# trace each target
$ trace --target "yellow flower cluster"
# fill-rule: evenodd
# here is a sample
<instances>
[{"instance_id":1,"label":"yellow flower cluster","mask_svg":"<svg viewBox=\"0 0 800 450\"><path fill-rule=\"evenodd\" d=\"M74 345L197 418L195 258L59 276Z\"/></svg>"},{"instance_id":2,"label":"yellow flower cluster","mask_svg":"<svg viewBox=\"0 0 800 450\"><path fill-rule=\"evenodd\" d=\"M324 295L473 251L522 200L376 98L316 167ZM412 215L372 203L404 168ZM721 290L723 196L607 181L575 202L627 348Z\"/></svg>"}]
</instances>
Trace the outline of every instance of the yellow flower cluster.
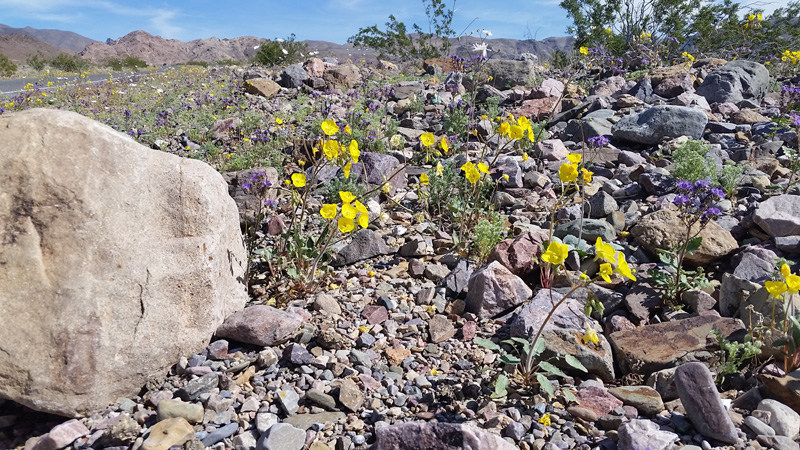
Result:
<instances>
[{"instance_id":1,"label":"yellow flower cluster","mask_svg":"<svg viewBox=\"0 0 800 450\"><path fill-rule=\"evenodd\" d=\"M527 135L530 142L535 142L535 137L530 120L526 117L522 116L515 120L513 115L509 114L508 118L499 125L498 132L502 135L510 139L515 140L523 139Z\"/></svg>"},{"instance_id":2,"label":"yellow flower cluster","mask_svg":"<svg viewBox=\"0 0 800 450\"><path fill-rule=\"evenodd\" d=\"M628 264L623 253L614 249L611 245L602 241L602 238L598 237L595 246L596 259L606 261L600 264L600 276L607 282L611 282L610 275L616 272L633 281L636 281L633 271ZM541 257L543 261L552 265L562 265L568 255L569 249L568 245L552 240ZM617 266L614 268L612 264Z\"/></svg>"},{"instance_id":3,"label":"yellow flower cluster","mask_svg":"<svg viewBox=\"0 0 800 450\"><path fill-rule=\"evenodd\" d=\"M781 271L782 281L767 281L764 285L771 297L776 298L780 298L784 293L789 292L790 294L794 294L800 291L800 276L791 273L790 267L786 264L782 264Z\"/></svg>"},{"instance_id":4,"label":"yellow flower cluster","mask_svg":"<svg viewBox=\"0 0 800 450\"><path fill-rule=\"evenodd\" d=\"M485 174L489 173L488 169L489 169L488 165L480 161L477 165L471 162L467 162L461 166L461 170L464 171L466 177L469 182L474 185L478 182L481 177L481 173ZM437 171L438 173L438 166Z\"/></svg>"},{"instance_id":5,"label":"yellow flower cluster","mask_svg":"<svg viewBox=\"0 0 800 450\"><path fill-rule=\"evenodd\" d=\"M353 164L359 162L360 152L357 141L352 139L347 147L341 145L337 140L331 139L323 139L319 142L324 154L328 160L336 161L343 170L346 178L349 178L350 172ZM321 128L324 134L331 137L338 133L341 130L334 120L328 119L321 124ZM349 125L344 126L344 132L348 134L352 133ZM314 146L313 151L315 155L320 149Z\"/></svg>"},{"instance_id":6,"label":"yellow flower cluster","mask_svg":"<svg viewBox=\"0 0 800 450\"><path fill-rule=\"evenodd\" d=\"M369 225L368 210L350 191L340 191L339 195L342 201L341 212L337 204L324 204L320 210L320 214L324 219L331 220L335 219L337 215L341 214L337 222L338 229L343 233L354 231L356 222L361 228L365 228Z\"/></svg>"},{"instance_id":7,"label":"yellow flower cluster","mask_svg":"<svg viewBox=\"0 0 800 450\"><path fill-rule=\"evenodd\" d=\"M793 51L785 50L781 56L781 60L785 62L789 62L793 64L797 64L800 60L800 51Z\"/></svg>"},{"instance_id":8,"label":"yellow flower cluster","mask_svg":"<svg viewBox=\"0 0 800 450\"><path fill-rule=\"evenodd\" d=\"M582 158L582 154L568 154L567 158L569 162L562 164L559 170L559 178L562 182L567 183L576 182L586 184L591 183L593 172L590 171L580 166ZM579 173L581 177L580 182L578 179Z\"/></svg>"},{"instance_id":9,"label":"yellow flower cluster","mask_svg":"<svg viewBox=\"0 0 800 450\"><path fill-rule=\"evenodd\" d=\"M684 51L682 54L682 55L686 61L686 63L687 67L691 67L693 62L695 61L695 57L689 53Z\"/></svg>"}]
</instances>

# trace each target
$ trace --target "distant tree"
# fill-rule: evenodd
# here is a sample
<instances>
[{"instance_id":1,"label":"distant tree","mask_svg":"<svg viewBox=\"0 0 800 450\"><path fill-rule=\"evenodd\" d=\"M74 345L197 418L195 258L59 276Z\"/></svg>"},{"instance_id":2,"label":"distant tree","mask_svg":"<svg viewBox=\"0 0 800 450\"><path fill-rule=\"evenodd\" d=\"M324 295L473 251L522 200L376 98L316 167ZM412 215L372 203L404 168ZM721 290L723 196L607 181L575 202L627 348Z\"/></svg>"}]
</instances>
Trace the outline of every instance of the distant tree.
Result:
<instances>
[{"instance_id":1,"label":"distant tree","mask_svg":"<svg viewBox=\"0 0 800 450\"><path fill-rule=\"evenodd\" d=\"M357 47L364 47L371 48L379 52L379 58L385 58L393 56L402 60L423 59L449 56L450 39L456 35L451 27L455 8L455 0L450 8L445 7L444 0L422 0L428 19L428 31L423 30L419 25L413 23L412 27L416 37L409 34L406 25L396 19L394 15L389 15L389 21L385 23L386 30L381 30L375 25L365 28L360 28L357 34L349 38L348 42L353 44Z\"/></svg>"},{"instance_id":2,"label":"distant tree","mask_svg":"<svg viewBox=\"0 0 800 450\"><path fill-rule=\"evenodd\" d=\"M41 51L37 51L37 53L28 57L25 62L32 68L38 72L43 70L48 62Z\"/></svg>"},{"instance_id":3,"label":"distant tree","mask_svg":"<svg viewBox=\"0 0 800 450\"><path fill-rule=\"evenodd\" d=\"M296 37L294 33L285 39L276 39L261 44L254 58L255 63L267 66L285 66L301 62L308 54L308 49L307 44L295 41Z\"/></svg>"},{"instance_id":4,"label":"distant tree","mask_svg":"<svg viewBox=\"0 0 800 450\"><path fill-rule=\"evenodd\" d=\"M10 77L16 73L17 67L9 58L2 54L0 54L0 76L5 77Z\"/></svg>"},{"instance_id":5,"label":"distant tree","mask_svg":"<svg viewBox=\"0 0 800 450\"><path fill-rule=\"evenodd\" d=\"M89 63L76 55L70 55L66 53L61 53L50 60L49 65L55 69L67 72L78 73L88 69Z\"/></svg>"}]
</instances>

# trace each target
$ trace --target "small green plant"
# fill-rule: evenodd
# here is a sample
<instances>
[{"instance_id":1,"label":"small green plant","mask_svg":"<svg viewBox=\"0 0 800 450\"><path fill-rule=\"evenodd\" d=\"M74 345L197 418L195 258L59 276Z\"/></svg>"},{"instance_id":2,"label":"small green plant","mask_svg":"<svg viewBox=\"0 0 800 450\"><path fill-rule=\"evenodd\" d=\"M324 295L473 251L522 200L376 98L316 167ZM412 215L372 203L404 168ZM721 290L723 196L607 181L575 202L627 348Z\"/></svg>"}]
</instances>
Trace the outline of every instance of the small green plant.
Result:
<instances>
[{"instance_id":1,"label":"small green plant","mask_svg":"<svg viewBox=\"0 0 800 450\"><path fill-rule=\"evenodd\" d=\"M554 69L561 70L565 69L571 65L571 59L568 53L564 51L560 50L555 50L552 55L550 60L550 64Z\"/></svg>"},{"instance_id":2,"label":"small green plant","mask_svg":"<svg viewBox=\"0 0 800 450\"><path fill-rule=\"evenodd\" d=\"M773 346L781 348L781 352L784 357L784 369L787 373L800 368L800 314L798 314L794 305L793 298L800 290L800 275L791 273L790 263L780 260L776 263L780 266L780 280L772 280L764 282L764 286L772 300L772 313L769 325L765 327L767 333L780 332L782 336L773 341ZM782 301L783 318L776 318L776 306L777 301Z\"/></svg>"},{"instance_id":3,"label":"small green plant","mask_svg":"<svg viewBox=\"0 0 800 450\"><path fill-rule=\"evenodd\" d=\"M730 374L738 373L741 368L752 358L761 353L761 341L754 339L748 334L743 343L728 340L719 330L712 330L711 333L716 339L720 350L720 365L716 380L718 384L722 383L725 377Z\"/></svg>"},{"instance_id":4,"label":"small green plant","mask_svg":"<svg viewBox=\"0 0 800 450\"><path fill-rule=\"evenodd\" d=\"M34 70L38 72L43 71L47 64L47 60L41 52L42 51L37 51L37 53L28 57L26 60L26 64L27 64Z\"/></svg>"},{"instance_id":5,"label":"small green plant","mask_svg":"<svg viewBox=\"0 0 800 450\"><path fill-rule=\"evenodd\" d=\"M736 164L726 164L719 172L717 178L721 188L725 194L726 197L730 199L734 197L741 182L743 171L743 167Z\"/></svg>"},{"instance_id":6,"label":"small green plant","mask_svg":"<svg viewBox=\"0 0 800 450\"><path fill-rule=\"evenodd\" d=\"M797 150L784 146L781 148L786 158L786 165L790 172L788 180L784 188L783 193L787 193L792 186L797 183L797 174L800 169L800 157Z\"/></svg>"},{"instance_id":7,"label":"small green plant","mask_svg":"<svg viewBox=\"0 0 800 450\"><path fill-rule=\"evenodd\" d=\"M702 266L694 270L683 268L685 257L700 249L702 242L701 232L711 220L721 215L721 211L712 204L724 197L724 193L719 188L710 188L709 181L701 180L693 184L688 181L682 181L678 182L679 193L673 202L679 209L679 216L685 227L684 236L668 250L657 249L659 259L663 265L649 270L648 274L652 279L656 288L662 290L662 301L666 306L677 307L681 304L683 293L691 289L700 289L708 286L710 282L706 279Z\"/></svg>"},{"instance_id":8,"label":"small green plant","mask_svg":"<svg viewBox=\"0 0 800 450\"><path fill-rule=\"evenodd\" d=\"M702 141L698 140L689 140L682 144L672 153L672 160L674 165L673 172L673 178L680 180L685 180L692 183L702 180L708 180L712 182L716 180L716 171L714 163L706 156L710 147L704 145Z\"/></svg>"},{"instance_id":9,"label":"small green plant","mask_svg":"<svg viewBox=\"0 0 800 450\"><path fill-rule=\"evenodd\" d=\"M488 259L489 255L496 244L502 241L505 227L503 218L497 212L490 211L488 215L479 220L474 229L474 237L472 243L474 252L478 258L479 262L483 263Z\"/></svg>"},{"instance_id":10,"label":"small green plant","mask_svg":"<svg viewBox=\"0 0 800 450\"><path fill-rule=\"evenodd\" d=\"M262 43L254 57L254 62L268 67L279 66L286 66L300 62L308 53L308 49L307 44L295 41L296 35L292 34L285 39L276 39Z\"/></svg>"},{"instance_id":11,"label":"small green plant","mask_svg":"<svg viewBox=\"0 0 800 450\"><path fill-rule=\"evenodd\" d=\"M2 54L0 54L0 77L11 77L17 70L17 66L9 58Z\"/></svg>"},{"instance_id":12,"label":"small green plant","mask_svg":"<svg viewBox=\"0 0 800 450\"><path fill-rule=\"evenodd\" d=\"M50 60L49 65L55 69L60 70L65 72L78 73L82 72L91 66L88 62L76 55L70 55L66 53L61 53Z\"/></svg>"}]
</instances>

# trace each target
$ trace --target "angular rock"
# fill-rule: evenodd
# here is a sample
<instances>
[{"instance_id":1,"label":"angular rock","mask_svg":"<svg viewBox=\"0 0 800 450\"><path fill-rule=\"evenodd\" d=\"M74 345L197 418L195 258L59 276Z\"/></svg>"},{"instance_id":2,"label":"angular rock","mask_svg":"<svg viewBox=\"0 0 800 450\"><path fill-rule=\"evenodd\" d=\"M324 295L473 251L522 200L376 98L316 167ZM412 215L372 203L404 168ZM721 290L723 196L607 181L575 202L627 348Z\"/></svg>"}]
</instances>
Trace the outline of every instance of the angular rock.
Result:
<instances>
[{"instance_id":1,"label":"angular rock","mask_svg":"<svg viewBox=\"0 0 800 450\"><path fill-rule=\"evenodd\" d=\"M435 315L429 322L428 326L429 328L430 339L432 343L437 344L452 338L456 334L456 329L448 318L443 315Z\"/></svg>"},{"instance_id":2,"label":"angular rock","mask_svg":"<svg viewBox=\"0 0 800 450\"><path fill-rule=\"evenodd\" d=\"M758 405L757 409L763 411L767 411L771 413L769 423L770 427L774 430L777 435L793 438L800 432L800 415L790 407L778 401L770 399L763 399Z\"/></svg>"},{"instance_id":3,"label":"angular rock","mask_svg":"<svg viewBox=\"0 0 800 450\"><path fill-rule=\"evenodd\" d=\"M723 66L711 72L697 89L696 93L706 98L709 103L723 103L727 102L738 103L745 99L752 99L758 102L763 98L769 88L770 78L769 72L764 65L752 61L738 60L729 62Z\"/></svg>"},{"instance_id":4,"label":"angular rock","mask_svg":"<svg viewBox=\"0 0 800 450\"><path fill-rule=\"evenodd\" d=\"M339 65L334 65L326 67L322 77L328 84L332 88L350 89L361 83L362 79L361 73L358 67L352 64L343 64Z\"/></svg>"},{"instance_id":5,"label":"angular rock","mask_svg":"<svg viewBox=\"0 0 800 450\"><path fill-rule=\"evenodd\" d=\"M488 262L497 261L512 273L520 277L524 277L534 270L537 265L537 257L543 252L542 243L548 239L548 231L540 229L524 233L512 240L508 239L502 241L495 246L489 256Z\"/></svg>"},{"instance_id":6,"label":"angular rock","mask_svg":"<svg viewBox=\"0 0 800 450\"><path fill-rule=\"evenodd\" d=\"M560 139L548 139L537 142L534 147L537 154L547 161L564 161L569 153L569 151Z\"/></svg>"},{"instance_id":7,"label":"angular rock","mask_svg":"<svg viewBox=\"0 0 800 450\"><path fill-rule=\"evenodd\" d=\"M662 105L656 105L640 113L625 116L616 123L611 130L615 139L650 145L658 144L663 138L676 138L682 136L688 136L693 139L701 139L708 119L703 110L689 107Z\"/></svg>"},{"instance_id":8,"label":"angular rock","mask_svg":"<svg viewBox=\"0 0 800 450\"><path fill-rule=\"evenodd\" d=\"M520 309L510 328L511 335L519 337L533 337L553 307L562 299L563 295L553 290L542 289L528 302ZM584 303L579 300L570 298L559 305L545 326L544 330L555 329L584 330L585 326L585 314L583 314Z\"/></svg>"},{"instance_id":9,"label":"angular rock","mask_svg":"<svg viewBox=\"0 0 800 450\"><path fill-rule=\"evenodd\" d=\"M233 314L226 319L216 332L216 336L235 340L240 342L267 347L284 343L296 334L303 322L302 317L267 305L255 305Z\"/></svg>"},{"instance_id":10,"label":"angular rock","mask_svg":"<svg viewBox=\"0 0 800 450\"><path fill-rule=\"evenodd\" d=\"M497 450L512 450L516 447L499 436L468 425L432 422L409 422L388 426L375 428L376 442L367 450L484 450L488 449Z\"/></svg>"},{"instance_id":11,"label":"angular rock","mask_svg":"<svg viewBox=\"0 0 800 450\"><path fill-rule=\"evenodd\" d=\"M366 228L359 230L353 234L350 242L336 254L332 262L333 267L339 267L377 256L394 253L397 250L388 246L381 236L371 229Z\"/></svg>"},{"instance_id":12,"label":"angular rock","mask_svg":"<svg viewBox=\"0 0 800 450\"><path fill-rule=\"evenodd\" d=\"M349 410L356 413L364 403L365 399L360 387L350 378L346 378L341 381L339 393L339 402Z\"/></svg>"},{"instance_id":13,"label":"angular rock","mask_svg":"<svg viewBox=\"0 0 800 450\"><path fill-rule=\"evenodd\" d=\"M675 372L675 381L679 396L689 419L699 433L706 437L715 439L730 444L736 444L738 440L736 429L722 402L721 398L717 391L713 377L705 364L698 362L689 362L678 367Z\"/></svg>"},{"instance_id":14,"label":"angular rock","mask_svg":"<svg viewBox=\"0 0 800 450\"><path fill-rule=\"evenodd\" d=\"M281 73L279 81L280 86L287 88L294 89L301 87L304 83L305 80L309 78L309 74L303 67L301 64L293 64L286 67Z\"/></svg>"},{"instance_id":15,"label":"angular rock","mask_svg":"<svg viewBox=\"0 0 800 450\"><path fill-rule=\"evenodd\" d=\"M188 422L197 424L203 422L204 412L204 408L201 404L188 403L178 400L164 400L159 403L157 410L158 419L163 420L180 417L186 419Z\"/></svg>"},{"instance_id":16,"label":"angular rock","mask_svg":"<svg viewBox=\"0 0 800 450\"><path fill-rule=\"evenodd\" d=\"M202 444L207 447L211 447L215 444L232 435L238 430L239 424L235 422L232 422L221 427L209 433L206 437L201 440Z\"/></svg>"},{"instance_id":17,"label":"angular rock","mask_svg":"<svg viewBox=\"0 0 800 450\"><path fill-rule=\"evenodd\" d=\"M670 209L662 209L646 215L631 229L631 233L638 242L651 253L656 253L656 249L670 249L686 232L685 226L679 217L677 211ZM719 260L739 248L738 243L728 231L711 221L706 226L699 234L702 239L701 248L694 253L685 257L686 262L696 265L704 265ZM693 229L700 225L696 224Z\"/></svg>"},{"instance_id":18,"label":"angular rock","mask_svg":"<svg viewBox=\"0 0 800 450\"><path fill-rule=\"evenodd\" d=\"M576 396L578 398L580 406L594 411L599 418L612 412L617 408L623 406L623 402L615 397L602 387L593 386L589 386L579 390Z\"/></svg>"},{"instance_id":19,"label":"angular rock","mask_svg":"<svg viewBox=\"0 0 800 450\"><path fill-rule=\"evenodd\" d=\"M673 443L679 440L679 436L674 433L666 431L662 431L658 425L650 420L639 419L635 419L620 425L618 432L618 437L617 448L621 450L636 450L646 448L652 450L669 450L673 448Z\"/></svg>"},{"instance_id":20,"label":"angular rock","mask_svg":"<svg viewBox=\"0 0 800 450\"><path fill-rule=\"evenodd\" d=\"M173 418L160 421L150 428L149 438L145 439L141 447L142 450L167 450L173 446L181 446L194 437L194 429L184 418Z\"/></svg>"},{"instance_id":21,"label":"angular rock","mask_svg":"<svg viewBox=\"0 0 800 450\"><path fill-rule=\"evenodd\" d=\"M546 329L542 334L542 338L545 342L545 350L542 356L544 360L554 356L573 355L587 370L588 374L594 375L607 382L614 380L615 374L612 348L603 334L598 333L598 344L584 344L581 340L585 329ZM569 373L575 370L563 360L563 358L553 360L554 365ZM518 337L532 338L535 334L535 329L531 335ZM590 318L586 320L593 322Z\"/></svg>"},{"instance_id":22,"label":"angular rock","mask_svg":"<svg viewBox=\"0 0 800 450\"><path fill-rule=\"evenodd\" d=\"M659 324L642 326L632 330L619 331L611 334L608 339L613 346L617 361L624 374L633 373L646 375L659 370L675 366L686 361L692 361L696 352L709 352L706 339L712 329L720 330L725 337L744 329L742 322L736 319L707 316L697 316L691 318L667 322ZM646 347L641 344L647 342Z\"/></svg>"},{"instance_id":23,"label":"angular rock","mask_svg":"<svg viewBox=\"0 0 800 450\"><path fill-rule=\"evenodd\" d=\"M614 240L616 236L616 232L611 224L605 220L593 219L585 219L581 220L574 220L557 226L554 231L555 236L562 239L569 235L577 237L580 235L581 239L594 244L598 236L602 238L604 242L609 242Z\"/></svg>"},{"instance_id":24,"label":"angular rock","mask_svg":"<svg viewBox=\"0 0 800 450\"><path fill-rule=\"evenodd\" d=\"M756 224L769 235L773 237L784 237L800 235L800 196L785 194L771 197L759 204L753 215L753 219Z\"/></svg>"},{"instance_id":25,"label":"angular rock","mask_svg":"<svg viewBox=\"0 0 800 450\"><path fill-rule=\"evenodd\" d=\"M494 317L510 308L520 304L529 298L532 294L532 290L526 285L524 281L512 273L496 260L472 273L469 280L466 301L466 310L476 314L482 318Z\"/></svg>"},{"instance_id":26,"label":"angular rock","mask_svg":"<svg viewBox=\"0 0 800 450\"><path fill-rule=\"evenodd\" d=\"M664 406L663 401L659 393L653 388L646 386L621 386L611 388L607 391L623 402L624 405L629 405L635 407L641 415L652 416L657 414L664 410Z\"/></svg>"},{"instance_id":27,"label":"angular rock","mask_svg":"<svg viewBox=\"0 0 800 450\"><path fill-rule=\"evenodd\" d=\"M617 202L611 195L601 189L600 191L590 197L588 202L584 206L584 210L589 213L589 217L593 219L600 219L605 217L615 211L619 209Z\"/></svg>"},{"instance_id":28,"label":"angular rock","mask_svg":"<svg viewBox=\"0 0 800 450\"><path fill-rule=\"evenodd\" d=\"M79 438L87 435L91 432L83 423L76 419L72 419L56 426L50 430L50 432L45 435L34 445L32 450L56 450L66 447Z\"/></svg>"},{"instance_id":29,"label":"angular rock","mask_svg":"<svg viewBox=\"0 0 800 450\"><path fill-rule=\"evenodd\" d=\"M532 61L519 61L499 59L490 59L485 62L485 66L492 77L491 85L499 89L507 89L516 85L526 85L535 74L536 66Z\"/></svg>"},{"instance_id":30,"label":"angular rock","mask_svg":"<svg viewBox=\"0 0 800 450\"><path fill-rule=\"evenodd\" d=\"M287 423L276 423L270 427L264 435L262 435L257 444L256 450L301 450L305 445L306 432Z\"/></svg>"},{"instance_id":31,"label":"angular rock","mask_svg":"<svg viewBox=\"0 0 800 450\"><path fill-rule=\"evenodd\" d=\"M236 208L219 173L202 162L148 149L113 129L75 113L50 109L34 109L0 116L0 141L5 144L0 160L0 224L4 238L0 244L0 261L4 261L0 282L0 306L4 320L0 337L0 395L32 408L66 416L78 416L113 404L117 398L134 396L150 378L162 375L182 356L202 351L223 319L244 306L247 296L243 282L246 260Z\"/></svg>"},{"instance_id":32,"label":"angular rock","mask_svg":"<svg viewBox=\"0 0 800 450\"><path fill-rule=\"evenodd\" d=\"M280 92L281 86L270 79L266 78L254 78L245 82L245 89L248 93L261 96L271 100L278 92Z\"/></svg>"},{"instance_id":33,"label":"angular rock","mask_svg":"<svg viewBox=\"0 0 800 450\"><path fill-rule=\"evenodd\" d=\"M779 450L800 450L800 445L792 439L784 436L768 436L759 435L757 438L757 442L763 446L770 449Z\"/></svg>"}]
</instances>

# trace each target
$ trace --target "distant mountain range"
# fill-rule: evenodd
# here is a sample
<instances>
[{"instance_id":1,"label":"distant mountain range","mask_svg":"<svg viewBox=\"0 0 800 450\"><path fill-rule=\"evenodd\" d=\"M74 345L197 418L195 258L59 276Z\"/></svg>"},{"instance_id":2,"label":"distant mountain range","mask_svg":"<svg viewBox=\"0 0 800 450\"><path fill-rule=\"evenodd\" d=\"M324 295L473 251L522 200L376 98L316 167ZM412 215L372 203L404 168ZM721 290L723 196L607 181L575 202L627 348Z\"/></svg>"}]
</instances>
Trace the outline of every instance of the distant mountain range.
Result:
<instances>
[{"instance_id":1,"label":"distant mountain range","mask_svg":"<svg viewBox=\"0 0 800 450\"><path fill-rule=\"evenodd\" d=\"M99 42L69 31L35 29L30 27L15 28L0 24L0 52L13 60L23 61L29 56L40 52L47 57L55 56L60 52L77 53L85 59L95 63L101 63L112 58L137 57L152 65L187 63L194 61L211 63L224 60L247 61L255 55L259 46L265 39L251 36L223 39L214 37L186 42L154 36L144 31L134 31L118 39ZM549 59L555 50L567 50L573 46L574 37L557 37L539 40L485 39L490 48L489 57L511 59L522 53L533 53L543 60ZM363 59L374 60L376 53L370 49L354 48L352 44L337 44L324 41L304 40L310 52L317 52L318 56L332 56L344 60L350 59L354 60ZM454 41L452 51L463 55L472 53L473 44L482 40L468 35Z\"/></svg>"}]
</instances>

